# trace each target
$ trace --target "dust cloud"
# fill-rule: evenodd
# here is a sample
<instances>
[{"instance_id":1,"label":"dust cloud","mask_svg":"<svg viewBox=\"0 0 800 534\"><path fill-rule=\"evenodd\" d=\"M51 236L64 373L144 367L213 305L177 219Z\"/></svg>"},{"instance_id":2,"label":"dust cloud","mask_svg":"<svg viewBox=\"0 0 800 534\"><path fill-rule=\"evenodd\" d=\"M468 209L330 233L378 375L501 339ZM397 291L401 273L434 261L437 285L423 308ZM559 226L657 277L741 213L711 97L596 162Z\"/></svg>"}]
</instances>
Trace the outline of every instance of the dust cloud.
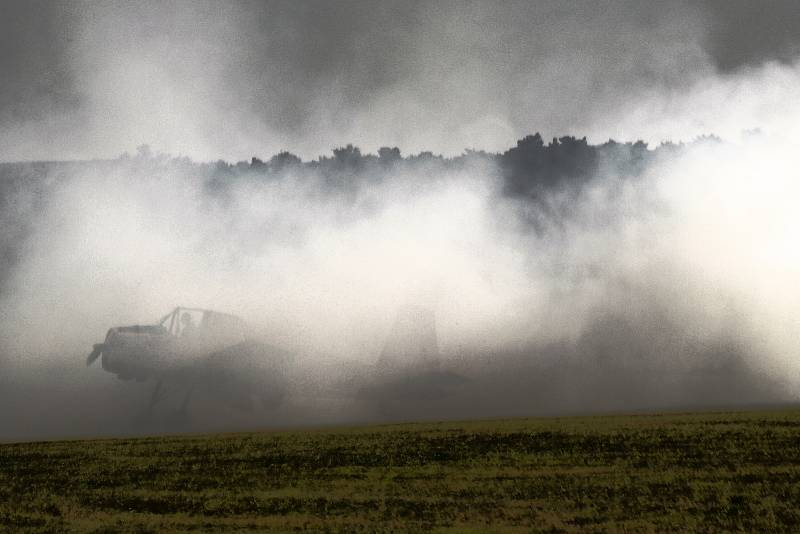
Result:
<instances>
[{"instance_id":1,"label":"dust cloud","mask_svg":"<svg viewBox=\"0 0 800 534\"><path fill-rule=\"evenodd\" d=\"M622 2L605 11L585 2L568 14L559 4L511 4L503 11L487 4L386 4L370 10L356 2L340 6L232 3L218 10L209 3L176 3L156 9L153 4L4 7L20 33L0 59L9 75L0 87L0 286L0 439L254 428L377 421L747 406L796 402L800 381L800 292L800 217L797 213L800 69L789 33L769 47L736 55L721 44L739 32L713 2L662 8ZM155 420L141 417L156 381L123 381L84 360L110 327L153 323L177 306L209 308L241 316L261 340L291 355L282 404L240 411L195 390L189 415L173 415L183 393L172 390ZM419 367L415 353L387 348L399 331L395 324L407 309L418 309L427 365ZM548 136L572 131L586 138L526 136L537 129ZM317 156L339 140L359 145L336 146L332 156ZM25 46L37 33L51 38Z\"/></svg>"},{"instance_id":2,"label":"dust cloud","mask_svg":"<svg viewBox=\"0 0 800 534\"><path fill-rule=\"evenodd\" d=\"M796 236L800 222L791 205L799 187L786 149L764 135L735 144L706 139L678 148L658 148L643 171L625 176L614 161L603 164L584 182L558 182L531 195L510 194L499 158L474 154L455 160L406 158L383 167L374 157L357 170L298 163L270 175L251 166L239 173L223 173L218 166L142 153L135 157L44 168L39 178L18 181L6 214L22 232L11 240L17 255L4 276L2 298L5 435L136 432L135 412L146 403L153 382L125 383L96 367L84 368L85 356L110 326L153 323L176 305L204 307L241 315L269 343L293 354L287 401L279 408L234 416L197 396L191 428L207 429L433 417L473 417L792 402L799 381L796 342L798 300L793 292L800 270ZM410 364L405 380L382 383L380 359L399 309L420 305L435 317L436 359L444 375L422 376ZM163 422L158 430L183 429ZM434 380L421 396L419 386Z\"/></svg>"}]
</instances>

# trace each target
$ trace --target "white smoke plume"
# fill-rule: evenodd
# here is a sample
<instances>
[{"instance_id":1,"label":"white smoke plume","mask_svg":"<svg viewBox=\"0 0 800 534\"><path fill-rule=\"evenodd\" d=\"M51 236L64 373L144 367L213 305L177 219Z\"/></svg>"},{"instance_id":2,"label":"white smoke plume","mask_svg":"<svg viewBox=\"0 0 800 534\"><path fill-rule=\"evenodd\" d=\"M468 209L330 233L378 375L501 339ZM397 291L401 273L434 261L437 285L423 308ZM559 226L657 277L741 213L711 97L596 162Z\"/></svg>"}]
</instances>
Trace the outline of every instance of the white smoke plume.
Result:
<instances>
[{"instance_id":1,"label":"white smoke plume","mask_svg":"<svg viewBox=\"0 0 800 534\"><path fill-rule=\"evenodd\" d=\"M322 65L319 79L281 68L281 46L276 45L258 84L275 84L276 107L304 106L290 128L272 115L252 112L257 90L233 91L254 47L235 39L236 28L255 39L247 9L237 5L216 19L196 8L191 14L208 22L208 42L198 38L181 10L151 23L155 29L168 19L177 33L143 43L148 25L116 34L139 10L99 9L101 24L79 12L71 23L79 29L69 62L85 82L78 114L46 113L52 131L75 131L76 145L62 134L53 146L57 157L107 156L145 141L176 154L212 159L294 147L307 159L337 140L354 140L370 151L385 143L454 154L467 145L499 151L530 130L572 129L598 143L608 138L687 141L703 134L720 135L677 150L662 149L640 177L622 175L612 161L581 188L555 186L535 201L506 194L501 170L491 158L471 157L461 166L422 162L399 166L355 185L335 182L311 166L289 166L277 179L250 174L215 182L213 166L144 153L123 159L46 166L41 179L20 180L3 190L1 244L15 251L0 278L0 400L0 437L119 431L106 423L102 401L124 397L116 406L122 415L148 393L97 369L84 369L84 356L110 326L154 321L176 305L202 306L240 314L272 341L296 354L296 374L311 376L314 389L294 393L312 397L329 386L331 367L375 365L399 307L419 303L435 311L441 359L470 382L445 405L443 416L473 417L519 413L555 413L796 401L799 386L800 264L797 143L799 64L770 62L723 73L709 60L703 27L668 17L651 33L636 9L622 18L628 30L609 41L602 30L587 33L582 47L561 50L552 34L523 43L527 51L544 46L540 61L526 69L525 55L506 54L497 44L511 42L517 31L495 36L467 31L475 21L502 23L506 19L476 4L454 19L426 11L424 39L392 69L374 68L384 80L354 107L348 84ZM12 159L42 158L42 122L15 120L0 130L0 144ZM355 40L350 49L359 69L335 54L331 61L351 72L371 71L367 46ZM608 56L632 49L611 73L580 51L599 48ZM260 418L259 425L290 421L296 413L281 412ZM575 38L581 22L567 16L560 29ZM294 422L326 420L311 407ZM671 46L637 48L646 35ZM476 52L474 63L462 62L461 45ZM365 417L362 406L337 418ZM93 46L114 33L107 49ZM559 21L555 7L546 19ZM352 18L356 31L366 23ZM618 93L632 79L629 93Z\"/></svg>"}]
</instances>

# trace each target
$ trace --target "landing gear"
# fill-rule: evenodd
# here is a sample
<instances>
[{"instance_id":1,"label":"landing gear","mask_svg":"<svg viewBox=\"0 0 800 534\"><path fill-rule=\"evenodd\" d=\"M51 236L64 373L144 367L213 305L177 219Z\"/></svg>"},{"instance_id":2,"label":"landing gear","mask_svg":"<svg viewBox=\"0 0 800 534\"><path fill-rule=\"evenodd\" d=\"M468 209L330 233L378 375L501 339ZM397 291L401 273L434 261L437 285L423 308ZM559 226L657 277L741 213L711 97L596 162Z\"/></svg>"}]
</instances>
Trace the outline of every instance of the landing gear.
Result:
<instances>
[{"instance_id":1,"label":"landing gear","mask_svg":"<svg viewBox=\"0 0 800 534\"><path fill-rule=\"evenodd\" d=\"M177 410L172 411L161 417L156 416L156 406L164 401L169 395L168 391L161 380L156 382L147 404L143 410L136 418L137 422L147 427L151 427L157 430L165 430L169 431L185 427L191 420L188 408L193 392L193 386L189 386Z\"/></svg>"},{"instance_id":2,"label":"landing gear","mask_svg":"<svg viewBox=\"0 0 800 534\"><path fill-rule=\"evenodd\" d=\"M158 380L156 384L151 396L150 401L147 406L145 412L148 414L152 414L153 409L157 403L165 397L165 393L163 389L162 381Z\"/></svg>"}]
</instances>

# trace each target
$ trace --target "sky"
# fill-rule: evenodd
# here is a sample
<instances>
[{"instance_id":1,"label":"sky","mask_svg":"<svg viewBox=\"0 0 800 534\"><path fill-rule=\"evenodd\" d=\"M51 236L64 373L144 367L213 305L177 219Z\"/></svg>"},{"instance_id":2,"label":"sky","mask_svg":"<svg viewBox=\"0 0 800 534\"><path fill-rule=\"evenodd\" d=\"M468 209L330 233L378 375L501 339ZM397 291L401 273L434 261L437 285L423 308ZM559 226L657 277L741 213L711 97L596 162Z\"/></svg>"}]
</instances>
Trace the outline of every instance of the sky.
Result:
<instances>
[{"instance_id":1,"label":"sky","mask_svg":"<svg viewBox=\"0 0 800 534\"><path fill-rule=\"evenodd\" d=\"M111 158L145 143L160 151L206 160L263 158L285 148L309 160L349 142L371 152L384 145L399 146L406 154L426 150L455 155L467 148L504 150L525 134L541 131L546 138L563 134L587 135L596 143L606 139L687 140L716 128L718 116L704 116L689 124L650 119L649 128L621 120L639 107L650 107L655 94L662 108L707 82L721 83L769 65L791 65L800 49L800 5L792 0L679 2L326 2L64 2L3 0L0 4L0 161Z\"/></svg>"}]
</instances>

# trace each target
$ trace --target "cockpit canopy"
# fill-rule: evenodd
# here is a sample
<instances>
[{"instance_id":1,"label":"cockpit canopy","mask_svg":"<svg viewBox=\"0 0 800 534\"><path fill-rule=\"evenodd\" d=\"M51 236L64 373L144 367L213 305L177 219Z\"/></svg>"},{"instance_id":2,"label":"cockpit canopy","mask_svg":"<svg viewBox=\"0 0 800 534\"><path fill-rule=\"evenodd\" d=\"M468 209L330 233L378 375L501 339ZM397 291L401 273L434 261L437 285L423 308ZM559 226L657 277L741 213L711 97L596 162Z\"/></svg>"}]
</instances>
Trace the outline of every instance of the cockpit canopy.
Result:
<instances>
[{"instance_id":1,"label":"cockpit canopy","mask_svg":"<svg viewBox=\"0 0 800 534\"><path fill-rule=\"evenodd\" d=\"M163 318L153 328L162 327L166 333L176 337L181 337L188 334L190 330L194 333L204 336L245 337L246 327L242 319L233 315L205 309L195 308L177 307Z\"/></svg>"}]
</instances>

